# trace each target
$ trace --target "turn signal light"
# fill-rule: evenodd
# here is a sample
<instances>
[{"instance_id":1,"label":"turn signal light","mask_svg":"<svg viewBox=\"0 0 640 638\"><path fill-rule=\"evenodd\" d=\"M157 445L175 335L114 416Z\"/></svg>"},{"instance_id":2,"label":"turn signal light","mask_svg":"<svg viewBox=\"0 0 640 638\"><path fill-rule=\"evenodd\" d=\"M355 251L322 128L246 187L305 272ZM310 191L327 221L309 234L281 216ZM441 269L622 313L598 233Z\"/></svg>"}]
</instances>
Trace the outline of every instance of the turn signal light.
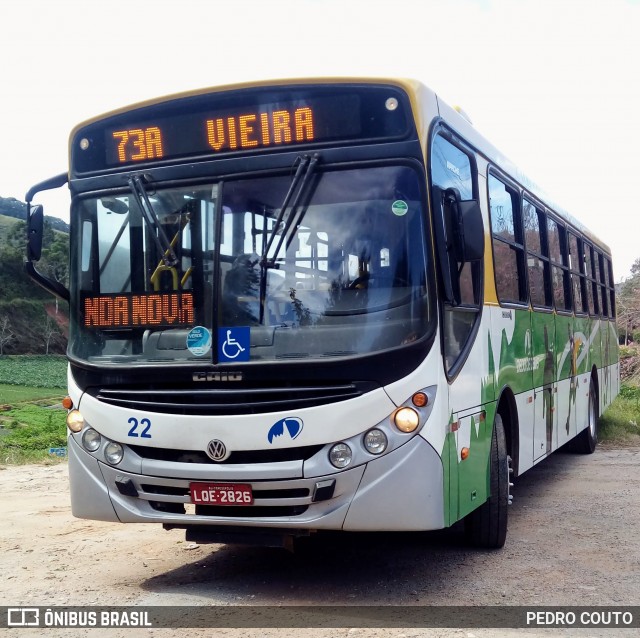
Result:
<instances>
[{"instance_id":1,"label":"turn signal light","mask_svg":"<svg viewBox=\"0 0 640 638\"><path fill-rule=\"evenodd\" d=\"M427 406L429 400L427 395L423 392L416 392L412 398L412 402L416 407L421 408Z\"/></svg>"},{"instance_id":2,"label":"turn signal light","mask_svg":"<svg viewBox=\"0 0 640 638\"><path fill-rule=\"evenodd\" d=\"M62 405L65 409L70 410L73 406L73 402L71 398L72 397L66 396L62 401Z\"/></svg>"}]
</instances>

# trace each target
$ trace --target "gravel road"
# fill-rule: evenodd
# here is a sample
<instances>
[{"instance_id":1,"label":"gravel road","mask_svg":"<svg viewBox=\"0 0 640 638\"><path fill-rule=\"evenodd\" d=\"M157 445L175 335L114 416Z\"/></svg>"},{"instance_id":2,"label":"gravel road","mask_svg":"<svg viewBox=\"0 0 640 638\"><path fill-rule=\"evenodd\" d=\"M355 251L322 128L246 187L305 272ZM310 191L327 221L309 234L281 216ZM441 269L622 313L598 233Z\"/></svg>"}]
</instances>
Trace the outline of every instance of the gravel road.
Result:
<instances>
[{"instance_id":1,"label":"gravel road","mask_svg":"<svg viewBox=\"0 0 640 638\"><path fill-rule=\"evenodd\" d=\"M69 509L67 464L0 467L0 496L3 514L0 521L1 593L4 606L112 605L640 605L640 447L599 449L591 457L556 453L516 481L506 546L500 551L477 551L464 546L460 529L426 534L353 534L316 537L304 554L291 554L283 550L217 545L199 545L185 542L181 530L165 531L158 525L124 525L74 519ZM632 635L634 630L504 630L467 628L453 629L343 629L196 630L122 629L96 633L107 638L166 635L295 638L344 636L349 638L443 636L487 638L491 636L599 636ZM4 630L19 636L89 636L95 629L47 629L31 634L29 629Z\"/></svg>"}]
</instances>

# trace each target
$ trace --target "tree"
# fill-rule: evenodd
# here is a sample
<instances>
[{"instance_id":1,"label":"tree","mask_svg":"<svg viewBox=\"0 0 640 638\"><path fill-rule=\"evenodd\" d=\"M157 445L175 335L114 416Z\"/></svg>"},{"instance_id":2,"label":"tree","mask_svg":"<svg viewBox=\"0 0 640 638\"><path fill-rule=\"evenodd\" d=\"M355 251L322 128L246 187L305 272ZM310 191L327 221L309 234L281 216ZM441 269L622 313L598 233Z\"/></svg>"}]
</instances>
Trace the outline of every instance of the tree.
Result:
<instances>
[{"instance_id":1,"label":"tree","mask_svg":"<svg viewBox=\"0 0 640 638\"><path fill-rule=\"evenodd\" d=\"M4 355L4 348L14 337L14 335L10 328L10 321L8 316L2 315L0 318L0 356Z\"/></svg>"},{"instance_id":2,"label":"tree","mask_svg":"<svg viewBox=\"0 0 640 638\"><path fill-rule=\"evenodd\" d=\"M620 335L624 335L626 344L631 336L634 340L633 333L640 328L640 258L634 262L631 268L631 276L623 282L619 284L616 297L618 330Z\"/></svg>"},{"instance_id":3,"label":"tree","mask_svg":"<svg viewBox=\"0 0 640 638\"><path fill-rule=\"evenodd\" d=\"M45 245L39 265L38 269L46 276L68 287L69 263L69 236L65 234L56 232L51 234L50 241Z\"/></svg>"},{"instance_id":4,"label":"tree","mask_svg":"<svg viewBox=\"0 0 640 638\"><path fill-rule=\"evenodd\" d=\"M55 323L48 314L42 328L42 338L44 342L45 346L45 354L48 355L50 346L52 340L55 335L60 334Z\"/></svg>"}]
</instances>

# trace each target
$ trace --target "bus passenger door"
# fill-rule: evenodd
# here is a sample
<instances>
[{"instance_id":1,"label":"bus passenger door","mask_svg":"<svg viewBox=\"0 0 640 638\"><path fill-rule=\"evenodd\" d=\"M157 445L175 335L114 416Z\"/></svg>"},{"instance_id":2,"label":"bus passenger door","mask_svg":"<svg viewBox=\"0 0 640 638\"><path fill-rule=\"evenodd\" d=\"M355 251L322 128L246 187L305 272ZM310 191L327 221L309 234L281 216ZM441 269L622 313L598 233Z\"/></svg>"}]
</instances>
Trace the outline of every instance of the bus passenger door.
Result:
<instances>
[{"instance_id":1,"label":"bus passenger door","mask_svg":"<svg viewBox=\"0 0 640 638\"><path fill-rule=\"evenodd\" d=\"M557 359L557 412L558 428L557 441L559 447L576 435L577 414L576 409L576 394L578 378L576 372L577 353L581 344L580 335L574 328L574 318L557 315L556 320L556 327L557 341L556 345Z\"/></svg>"},{"instance_id":2,"label":"bus passenger door","mask_svg":"<svg viewBox=\"0 0 640 638\"><path fill-rule=\"evenodd\" d=\"M555 322L553 313L531 312L532 356L533 385L535 390L533 457L534 462L548 454L557 447L557 391L554 348L555 344Z\"/></svg>"}]
</instances>

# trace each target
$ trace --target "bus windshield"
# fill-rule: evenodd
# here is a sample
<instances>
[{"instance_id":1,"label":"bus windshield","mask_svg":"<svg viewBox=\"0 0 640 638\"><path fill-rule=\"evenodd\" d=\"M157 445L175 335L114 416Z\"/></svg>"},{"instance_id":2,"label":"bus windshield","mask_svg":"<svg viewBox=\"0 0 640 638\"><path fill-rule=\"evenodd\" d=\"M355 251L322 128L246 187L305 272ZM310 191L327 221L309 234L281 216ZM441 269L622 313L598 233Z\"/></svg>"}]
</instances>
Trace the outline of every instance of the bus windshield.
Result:
<instances>
[{"instance_id":1,"label":"bus windshield","mask_svg":"<svg viewBox=\"0 0 640 638\"><path fill-rule=\"evenodd\" d=\"M241 361L314 360L372 353L412 343L424 336L432 317L427 284L422 198L419 186L420 177L412 167L400 165L310 171L297 181L292 175L254 176L176 187L130 181L132 192L91 196L75 203L75 284L71 294L77 301L71 327L69 352L72 357L101 364L126 365L177 361L230 362L219 354L218 335L239 334L246 340Z\"/></svg>"}]
</instances>

